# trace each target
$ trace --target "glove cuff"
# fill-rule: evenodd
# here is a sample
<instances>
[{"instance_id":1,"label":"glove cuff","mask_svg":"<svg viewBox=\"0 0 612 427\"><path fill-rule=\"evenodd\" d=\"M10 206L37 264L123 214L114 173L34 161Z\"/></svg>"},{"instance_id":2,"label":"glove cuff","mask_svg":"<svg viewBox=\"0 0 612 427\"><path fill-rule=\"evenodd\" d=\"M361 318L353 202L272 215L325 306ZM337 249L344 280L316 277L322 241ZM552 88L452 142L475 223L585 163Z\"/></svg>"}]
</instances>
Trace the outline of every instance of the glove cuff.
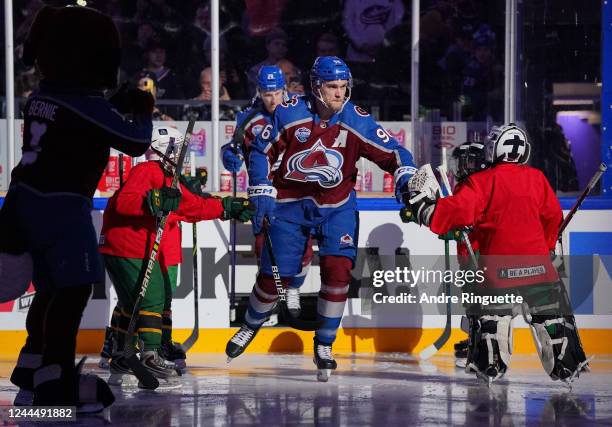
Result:
<instances>
[{"instance_id":1,"label":"glove cuff","mask_svg":"<svg viewBox=\"0 0 612 427\"><path fill-rule=\"evenodd\" d=\"M255 186L249 186L247 189L247 195L249 198L259 196L265 196L270 197L275 199L277 196L277 190L273 186L267 185L257 185Z\"/></svg>"},{"instance_id":2,"label":"glove cuff","mask_svg":"<svg viewBox=\"0 0 612 427\"><path fill-rule=\"evenodd\" d=\"M396 186L396 188L398 187L398 183L401 177L405 176L406 175L413 175L415 174L417 170L415 167L411 166L402 166L397 169L394 173L394 178Z\"/></svg>"}]
</instances>

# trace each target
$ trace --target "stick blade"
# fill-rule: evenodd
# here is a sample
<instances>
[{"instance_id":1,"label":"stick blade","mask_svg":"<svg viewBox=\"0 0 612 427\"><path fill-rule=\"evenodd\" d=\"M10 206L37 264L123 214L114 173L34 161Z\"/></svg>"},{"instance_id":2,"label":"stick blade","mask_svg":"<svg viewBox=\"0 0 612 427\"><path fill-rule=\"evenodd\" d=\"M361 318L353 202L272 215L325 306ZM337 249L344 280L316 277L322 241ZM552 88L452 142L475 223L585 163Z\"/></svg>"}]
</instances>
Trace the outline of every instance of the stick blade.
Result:
<instances>
[{"instance_id":1,"label":"stick blade","mask_svg":"<svg viewBox=\"0 0 612 427\"><path fill-rule=\"evenodd\" d=\"M136 354L134 354L126 358L126 362L140 382L143 388L153 390L159 387L159 381L153 375L146 367L142 365Z\"/></svg>"},{"instance_id":2,"label":"stick blade","mask_svg":"<svg viewBox=\"0 0 612 427\"><path fill-rule=\"evenodd\" d=\"M436 345L432 344L420 352L419 351L418 358L421 360L426 360L430 359L433 355L437 353L439 349L434 346Z\"/></svg>"}]
</instances>

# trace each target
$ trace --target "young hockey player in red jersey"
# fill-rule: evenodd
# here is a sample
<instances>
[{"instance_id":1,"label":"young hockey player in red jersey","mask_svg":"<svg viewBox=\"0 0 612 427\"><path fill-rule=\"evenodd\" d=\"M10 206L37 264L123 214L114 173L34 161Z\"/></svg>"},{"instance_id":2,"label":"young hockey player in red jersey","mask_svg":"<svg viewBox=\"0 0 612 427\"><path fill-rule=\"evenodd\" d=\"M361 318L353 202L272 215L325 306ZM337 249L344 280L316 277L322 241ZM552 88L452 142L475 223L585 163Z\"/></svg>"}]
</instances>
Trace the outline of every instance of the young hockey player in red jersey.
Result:
<instances>
[{"instance_id":1,"label":"young hockey player in red jersey","mask_svg":"<svg viewBox=\"0 0 612 427\"><path fill-rule=\"evenodd\" d=\"M32 280L36 289L26 322L28 336L10 380L20 388L14 404L77 406L77 412L98 412L115 400L106 382L94 375L81 375L82 364L75 366L76 337L82 315L95 283L104 282L104 272L97 246L97 239L91 216L92 198L108 160L111 147L133 156L143 155L150 143L153 103L151 96L139 91L120 90L109 102L104 97L104 90L116 87L121 53L118 31L110 17L85 7L44 8L35 17L25 44L23 59L30 66L35 65L42 76L40 87L28 100L25 106L23 153L20 163L13 169L10 186L0 217L0 261L3 278L18 272L26 285ZM6 260L21 261L23 267L13 270Z\"/></svg>"},{"instance_id":2,"label":"young hockey player in red jersey","mask_svg":"<svg viewBox=\"0 0 612 427\"><path fill-rule=\"evenodd\" d=\"M337 365L331 350L344 311L358 239L358 216L354 188L357 171L355 164L362 157L368 158L390 173L395 173L396 187L401 189L416 170L410 152L403 148L365 111L349 101L352 79L349 68L340 58L325 56L316 59L311 70L312 97L295 97L277 107L271 123L265 126L252 144L249 160L249 194L256 210L253 219L255 233L261 232L266 216L270 221L269 233L273 244L279 274L284 287L300 271L302 254L311 233L318 240L321 272L321 289L319 293L318 315L323 324L314 334L314 361L319 371L318 379L325 382ZM251 342L278 298L269 255L264 251L256 284L251 294L245 322L227 345L226 352L230 359L239 356ZM269 172L283 152L278 170Z\"/></svg>"},{"instance_id":3,"label":"young hockey player in red jersey","mask_svg":"<svg viewBox=\"0 0 612 427\"><path fill-rule=\"evenodd\" d=\"M229 171L235 173L239 172L244 162L248 162L249 155L252 143L261 132L264 127L272 122L272 116L277 106L288 100L285 80L282 70L276 65L262 66L257 75L257 92L252 106L238 115L236 125L238 129L243 129L242 136L236 148L234 140L222 147L223 166ZM311 237L306 245L302 260L302 267L300 272L290 280L286 294L288 309L293 316L299 316L301 309L299 290L305 281L313 256ZM258 262L261 258L264 241L262 233L255 233L255 250ZM274 164L271 171L275 170Z\"/></svg>"},{"instance_id":4,"label":"young hockey player in red jersey","mask_svg":"<svg viewBox=\"0 0 612 427\"><path fill-rule=\"evenodd\" d=\"M161 358L163 319L164 308L169 309L171 298L177 282L177 273L182 255L179 221L194 222L219 218L248 221L252 215L247 199L228 197L223 198L203 197L193 194L182 182L179 190L170 188L176 160L183 142L183 135L174 128L164 126L154 128L149 159L133 168L125 183L111 198L105 211L100 239L100 251L104 256L105 265L118 296L121 313L117 328L117 352L113 354L110 366L112 385L119 385L130 371L121 353L126 339L125 332L128 328L143 264L148 260L157 228L156 216L159 211L170 213L150 282L140 309L137 330L139 338L143 345L141 349L141 361L157 377L171 383L176 374L176 365Z\"/></svg>"},{"instance_id":5,"label":"young hockey player in red jersey","mask_svg":"<svg viewBox=\"0 0 612 427\"><path fill-rule=\"evenodd\" d=\"M486 285L477 292L489 296L519 295L522 299L523 315L530 326L543 367L550 377L570 383L583 371L588 370L588 362L581 345L575 320L566 291L551 261L550 253L554 250L562 214L559 203L546 178L540 171L526 165L530 150L526 133L514 124L493 128L485 144L486 160L492 163L491 167L468 177L453 196L437 199L439 188L434 176L424 180L421 169L408 185L410 193L408 203L418 223L429 227L434 232L440 234L458 227L472 226L479 245L479 267L484 273ZM499 378L506 372L512 351L512 324L513 304L497 303L486 305L473 304L468 310L470 332L467 370L490 382Z\"/></svg>"}]
</instances>

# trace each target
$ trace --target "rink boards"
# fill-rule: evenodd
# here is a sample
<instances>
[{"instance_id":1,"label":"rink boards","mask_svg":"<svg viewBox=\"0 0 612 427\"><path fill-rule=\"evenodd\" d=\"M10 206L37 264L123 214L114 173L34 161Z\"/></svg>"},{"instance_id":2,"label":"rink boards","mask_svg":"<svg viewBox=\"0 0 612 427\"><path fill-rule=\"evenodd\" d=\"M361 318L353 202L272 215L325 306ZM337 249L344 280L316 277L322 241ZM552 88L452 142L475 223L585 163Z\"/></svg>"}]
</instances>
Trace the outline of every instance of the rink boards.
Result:
<instances>
[{"instance_id":1,"label":"rink boards","mask_svg":"<svg viewBox=\"0 0 612 427\"><path fill-rule=\"evenodd\" d=\"M601 209L601 200L587 201L586 208L577 214L564 235L565 252L571 255L568 265L572 299L579 298L581 304L575 308L585 347L589 353L612 353L612 269L610 261L612 254L612 210ZM338 351L401 351L416 352L437 338L445 323L445 307L440 305L440 314L424 314L418 306L399 304L378 307L360 298L349 298L345 309L341 330L334 348ZM398 217L395 202L391 199L359 199L360 215L359 253L353 273L352 290L371 286L372 255L382 269L393 270L397 263L408 258L413 262L444 253L444 243L425 228L412 224L402 224ZM222 352L233 330L229 326L229 255L228 250L229 222L207 221L198 224L198 263L200 270L199 324L202 329L194 351L209 352ZM192 224L183 224L183 262L173 305L173 320L176 340L187 336L193 324ZM116 301L116 296L107 276L106 285L97 287L83 317L78 351L93 352L98 351L103 332ZM0 305L0 353L17 353L25 338L25 320L31 296L27 294L18 300ZM277 351L300 351L311 347L312 334L280 328L265 328L249 350L258 352ZM236 292L244 296L250 292L256 272L250 225L244 225L238 229L237 247ZM530 333L521 317L515 319L515 349L517 353L533 351ZM315 294L320 286L318 259L316 255L302 291L306 294ZM459 340L466 335L459 330L460 318L458 314L453 316L453 332ZM102 210L93 210L92 214L96 227L100 229ZM563 208L567 209L572 202L562 200ZM106 202L98 200L96 204L101 208ZM451 253L455 254L455 244L451 242ZM448 344L443 350L452 350Z\"/></svg>"}]
</instances>

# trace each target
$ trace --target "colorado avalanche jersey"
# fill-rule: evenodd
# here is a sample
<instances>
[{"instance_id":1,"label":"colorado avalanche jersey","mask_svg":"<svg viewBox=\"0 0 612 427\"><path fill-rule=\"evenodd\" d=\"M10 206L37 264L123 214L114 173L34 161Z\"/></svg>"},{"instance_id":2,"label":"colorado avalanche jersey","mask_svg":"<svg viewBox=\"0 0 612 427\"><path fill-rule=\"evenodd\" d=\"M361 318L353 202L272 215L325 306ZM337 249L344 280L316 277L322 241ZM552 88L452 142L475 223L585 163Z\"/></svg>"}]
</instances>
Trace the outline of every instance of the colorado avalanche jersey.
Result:
<instances>
[{"instance_id":1,"label":"colorado avalanche jersey","mask_svg":"<svg viewBox=\"0 0 612 427\"><path fill-rule=\"evenodd\" d=\"M262 107L254 106L246 110L238 113L236 121L236 127L244 126L244 134L241 145L242 151L248 166L249 154L251 150L251 144L267 124L271 123L271 115Z\"/></svg>"},{"instance_id":2,"label":"colorado avalanche jersey","mask_svg":"<svg viewBox=\"0 0 612 427\"><path fill-rule=\"evenodd\" d=\"M271 124L266 125L252 144L249 166L250 185L270 184L268 177L271 165L283 154L278 170L273 175L273 185L278 190L277 203L288 203L308 200L318 208L335 208L346 204L351 198L357 175L356 162L362 157L369 159L387 172L395 173L396 181L400 175L413 174L416 170L412 155L393 138L364 110L349 102L327 121L322 121L318 115L313 101L306 97L294 97L276 108Z\"/></svg>"},{"instance_id":3,"label":"colorado avalanche jersey","mask_svg":"<svg viewBox=\"0 0 612 427\"><path fill-rule=\"evenodd\" d=\"M29 98L25 106L24 135L21 162L12 170L12 183L22 182L43 193L60 192L76 193L88 197L93 197L97 184L108 161L111 147L132 156L140 156L146 151L151 141L152 125L150 116L136 116L133 121L129 121L123 116L103 97L101 92L94 92L84 95L82 91L77 94L70 91L50 88L43 83L40 90Z\"/></svg>"}]
</instances>

